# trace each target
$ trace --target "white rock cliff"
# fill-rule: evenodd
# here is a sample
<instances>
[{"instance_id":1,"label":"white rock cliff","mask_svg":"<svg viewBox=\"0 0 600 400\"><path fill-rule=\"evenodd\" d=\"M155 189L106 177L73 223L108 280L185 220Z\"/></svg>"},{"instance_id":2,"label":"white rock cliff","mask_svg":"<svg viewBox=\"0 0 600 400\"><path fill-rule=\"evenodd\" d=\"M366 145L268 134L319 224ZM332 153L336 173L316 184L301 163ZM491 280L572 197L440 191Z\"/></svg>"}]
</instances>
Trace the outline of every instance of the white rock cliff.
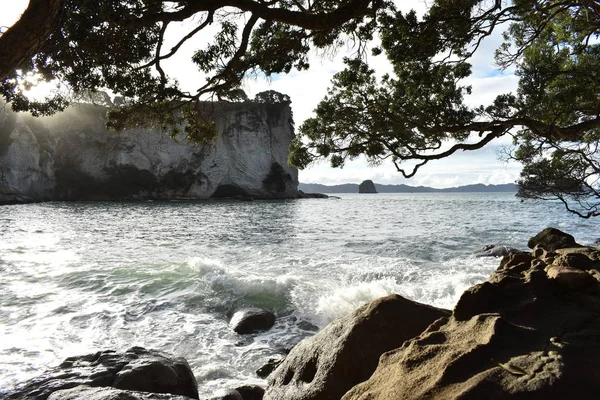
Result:
<instances>
[{"instance_id":1,"label":"white rock cliff","mask_svg":"<svg viewBox=\"0 0 600 400\"><path fill-rule=\"evenodd\" d=\"M197 199L215 197L237 197L265 199L297 197L298 170L287 165L288 147L294 135L291 111L287 103L270 104L245 102L241 103L204 104L212 110L218 133L214 142L204 145L191 144L184 139L174 140L160 131L134 130L114 132L105 129L105 108L89 105L73 106L64 112L50 117L34 118L26 114L14 114L4 107L0 114L0 204L34 201L64 200L161 199Z\"/></svg>"}]
</instances>

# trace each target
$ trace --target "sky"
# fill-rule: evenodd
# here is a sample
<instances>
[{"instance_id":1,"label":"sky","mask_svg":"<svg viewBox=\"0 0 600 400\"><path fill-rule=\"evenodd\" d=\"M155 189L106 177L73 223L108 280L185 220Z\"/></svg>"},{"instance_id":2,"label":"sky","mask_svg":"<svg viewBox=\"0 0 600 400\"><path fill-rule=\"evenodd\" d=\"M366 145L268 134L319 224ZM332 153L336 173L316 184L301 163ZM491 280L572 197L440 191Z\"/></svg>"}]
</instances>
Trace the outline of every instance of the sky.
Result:
<instances>
[{"instance_id":1,"label":"sky","mask_svg":"<svg viewBox=\"0 0 600 400\"><path fill-rule=\"evenodd\" d=\"M299 173L300 182L325 184L358 183L367 179L383 184L405 184L415 186L421 185L442 188L478 183L489 184L499 184L515 182L520 172L520 164L512 162L507 163L498 158L504 148L510 145L510 137L498 139L477 151L455 153L452 157L430 162L421 168L413 178L405 180L390 161L378 166L371 166L362 158L347 162L343 169L331 168L326 161L318 162ZM286 75L278 75L268 80L263 78L251 79L244 83L243 88L250 98L263 90L273 90L290 95L296 128L312 115L312 111L327 92L332 76L344 68L342 60L350 49L341 47L335 55L323 56L313 54L310 59L311 67L308 71L294 71ZM494 65L493 54L501 42L501 33L497 32L483 42L475 57L471 60L474 74L464 82L472 86L472 95L466 99L470 105L488 104L496 95L516 90L517 79L511 71L501 71ZM204 47L207 40L215 31L208 31L181 47L178 55L164 64L167 74L178 79L183 89L193 91L204 82L205 76L198 71L190 60L193 51ZM28 4L28 0L0 0L0 26L7 27L16 21ZM193 28L193 21L169 28L167 40L163 48L168 50L183 35ZM426 9L426 2L422 0L413 1L397 0L398 7L404 11L414 7L419 13ZM369 63L380 75L390 70L384 56L370 57Z\"/></svg>"}]
</instances>

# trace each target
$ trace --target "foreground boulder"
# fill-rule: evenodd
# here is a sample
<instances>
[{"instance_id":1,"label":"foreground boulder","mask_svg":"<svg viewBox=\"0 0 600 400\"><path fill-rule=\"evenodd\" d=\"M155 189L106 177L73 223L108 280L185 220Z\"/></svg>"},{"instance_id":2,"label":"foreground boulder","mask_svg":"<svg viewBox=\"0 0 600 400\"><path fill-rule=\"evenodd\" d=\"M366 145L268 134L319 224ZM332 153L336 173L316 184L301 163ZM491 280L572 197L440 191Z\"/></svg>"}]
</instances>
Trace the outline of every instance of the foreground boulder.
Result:
<instances>
[{"instance_id":1,"label":"foreground boulder","mask_svg":"<svg viewBox=\"0 0 600 400\"><path fill-rule=\"evenodd\" d=\"M74 388L61 390L55 392L47 399L50 400L129 400L191 400L191 397L167 394L160 394L145 392L123 390L106 387L79 386Z\"/></svg>"},{"instance_id":2,"label":"foreground boulder","mask_svg":"<svg viewBox=\"0 0 600 400\"><path fill-rule=\"evenodd\" d=\"M399 348L383 355L376 370L369 380L356 386L343 396L343 400L374 399L500 399L509 398L546 399L596 399L600 390L600 285L598 279L598 249L582 247L564 235L558 234L554 243L548 234L545 239L530 241L535 248L533 253L512 253L503 259L499 268L490 277L488 281L468 289L459 300L451 317L438 320L423 333L405 343Z\"/></svg>"},{"instance_id":3,"label":"foreground boulder","mask_svg":"<svg viewBox=\"0 0 600 400\"><path fill-rule=\"evenodd\" d=\"M269 311L257 308L246 308L235 312L230 321L230 326L237 334L248 334L260 331L269 330L275 324L275 315Z\"/></svg>"},{"instance_id":4,"label":"foreground boulder","mask_svg":"<svg viewBox=\"0 0 600 400\"><path fill-rule=\"evenodd\" d=\"M83 385L91 387L110 387L118 389L185 396L198 400L197 382L186 360L182 358L173 358L164 353L138 347L134 347L123 353L117 353L113 351L104 351L89 355L67 358L63 363L39 377L32 379L21 386L18 391L8 396L9 399L45 400L53 393L59 390L73 388Z\"/></svg>"},{"instance_id":5,"label":"foreground boulder","mask_svg":"<svg viewBox=\"0 0 600 400\"><path fill-rule=\"evenodd\" d=\"M418 335L434 321L449 314L448 310L443 310L411 301L396 295L381 298L361 307L352 314L331 323L320 332L295 346L279 367L269 376L267 389L264 398L270 400L325 400L338 399L353 386L367 379L375 369L380 356L385 352L398 347L406 340Z\"/></svg>"}]
</instances>

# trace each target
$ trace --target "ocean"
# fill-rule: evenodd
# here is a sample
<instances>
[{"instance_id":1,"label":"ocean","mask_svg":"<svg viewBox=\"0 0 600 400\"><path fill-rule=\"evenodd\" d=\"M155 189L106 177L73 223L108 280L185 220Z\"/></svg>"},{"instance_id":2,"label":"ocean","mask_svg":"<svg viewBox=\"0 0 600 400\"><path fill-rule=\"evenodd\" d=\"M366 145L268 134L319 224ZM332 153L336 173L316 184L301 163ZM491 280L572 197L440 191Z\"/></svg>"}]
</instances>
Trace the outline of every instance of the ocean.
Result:
<instances>
[{"instance_id":1,"label":"ocean","mask_svg":"<svg viewBox=\"0 0 600 400\"><path fill-rule=\"evenodd\" d=\"M340 194L338 199L304 199L283 201L109 202L46 203L0 206L0 393L71 356L109 349L124 350L135 345L164 351L187 358L196 376L201 397L244 383L265 384L254 372L271 357L277 357L336 318L377 297L397 293L412 300L451 309L465 289L486 279L499 263L499 258L477 258L472 254L489 243L527 250L527 240L546 227L555 227L573 235L580 244L592 244L600 235L596 220L583 220L567 213L559 203L519 201L512 193L461 193L399 194ZM247 306L268 309L277 315L276 325L267 332L239 336L227 325L233 312Z\"/></svg>"}]
</instances>

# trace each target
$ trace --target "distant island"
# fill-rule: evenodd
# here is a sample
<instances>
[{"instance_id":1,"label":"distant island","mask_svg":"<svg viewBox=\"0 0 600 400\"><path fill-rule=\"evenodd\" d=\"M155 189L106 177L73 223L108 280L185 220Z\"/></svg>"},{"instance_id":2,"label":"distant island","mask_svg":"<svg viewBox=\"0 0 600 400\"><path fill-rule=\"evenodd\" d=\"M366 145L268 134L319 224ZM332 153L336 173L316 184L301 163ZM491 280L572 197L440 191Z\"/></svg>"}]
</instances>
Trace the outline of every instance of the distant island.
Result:
<instances>
[{"instance_id":1,"label":"distant island","mask_svg":"<svg viewBox=\"0 0 600 400\"><path fill-rule=\"evenodd\" d=\"M511 183L507 184L493 185L475 184L449 188L440 189L423 186L411 186L402 184L394 185L374 184L378 193L430 193L441 192L448 193L453 192L457 193L466 192L517 192L517 185ZM306 193L359 193L359 184L326 185L311 183L299 183L298 189Z\"/></svg>"}]
</instances>

